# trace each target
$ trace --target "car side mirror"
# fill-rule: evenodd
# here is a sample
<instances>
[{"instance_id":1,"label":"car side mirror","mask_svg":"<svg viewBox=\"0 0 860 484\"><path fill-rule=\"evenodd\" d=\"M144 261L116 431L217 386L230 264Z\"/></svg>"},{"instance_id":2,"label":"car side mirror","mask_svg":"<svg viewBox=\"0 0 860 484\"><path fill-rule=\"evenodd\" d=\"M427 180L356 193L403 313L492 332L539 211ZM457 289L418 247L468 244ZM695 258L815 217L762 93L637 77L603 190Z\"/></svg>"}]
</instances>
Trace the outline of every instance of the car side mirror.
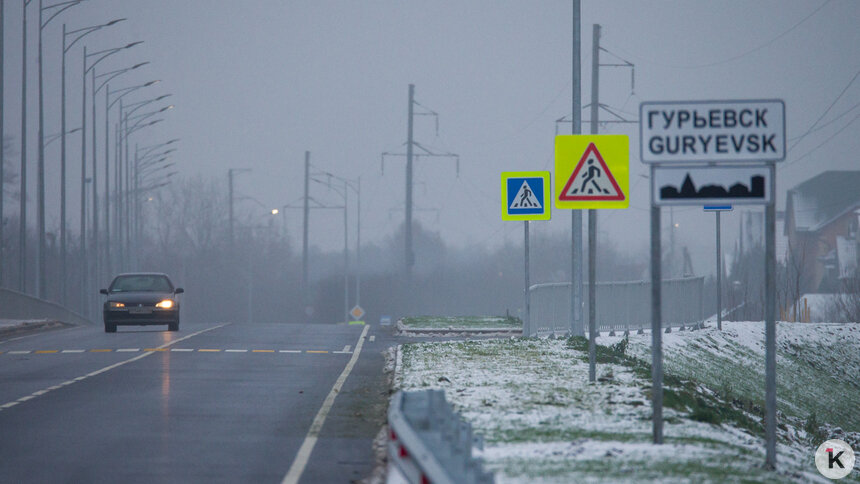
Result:
<instances>
[{"instance_id":1,"label":"car side mirror","mask_svg":"<svg viewBox=\"0 0 860 484\"><path fill-rule=\"evenodd\" d=\"M106 295L108 294L108 290L106 289L100 289L99 293Z\"/></svg>"},{"instance_id":2,"label":"car side mirror","mask_svg":"<svg viewBox=\"0 0 860 484\"><path fill-rule=\"evenodd\" d=\"M180 294L184 293L184 289L182 288L176 288L174 292L176 294Z\"/></svg>"}]
</instances>

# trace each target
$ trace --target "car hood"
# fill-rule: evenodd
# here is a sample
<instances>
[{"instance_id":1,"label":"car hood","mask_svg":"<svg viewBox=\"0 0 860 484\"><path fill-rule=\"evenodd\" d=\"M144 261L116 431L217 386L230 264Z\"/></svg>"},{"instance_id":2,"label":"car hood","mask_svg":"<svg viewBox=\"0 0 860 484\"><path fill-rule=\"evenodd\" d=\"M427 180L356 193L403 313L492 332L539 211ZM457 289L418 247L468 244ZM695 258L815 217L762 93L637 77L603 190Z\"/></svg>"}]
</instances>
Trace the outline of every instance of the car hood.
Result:
<instances>
[{"instance_id":1,"label":"car hood","mask_svg":"<svg viewBox=\"0 0 860 484\"><path fill-rule=\"evenodd\" d=\"M171 299L176 300L174 293L170 292L119 292L115 293L110 293L107 298L107 301L117 301L129 304L134 304L149 303L153 304L165 299Z\"/></svg>"}]
</instances>

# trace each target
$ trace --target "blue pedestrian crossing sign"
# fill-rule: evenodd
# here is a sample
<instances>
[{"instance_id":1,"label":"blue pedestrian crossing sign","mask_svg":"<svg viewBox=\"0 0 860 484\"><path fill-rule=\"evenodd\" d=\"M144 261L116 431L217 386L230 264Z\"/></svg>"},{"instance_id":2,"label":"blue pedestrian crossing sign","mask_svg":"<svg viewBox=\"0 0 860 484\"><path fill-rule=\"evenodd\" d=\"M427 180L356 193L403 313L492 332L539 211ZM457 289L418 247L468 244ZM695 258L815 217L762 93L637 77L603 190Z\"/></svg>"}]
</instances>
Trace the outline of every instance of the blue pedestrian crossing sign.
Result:
<instances>
[{"instance_id":1,"label":"blue pedestrian crossing sign","mask_svg":"<svg viewBox=\"0 0 860 484\"><path fill-rule=\"evenodd\" d=\"M549 172L541 171L537 172L501 172L502 210L502 219L516 221L539 220L551 220L550 203L546 203L546 194L551 192Z\"/></svg>"}]
</instances>

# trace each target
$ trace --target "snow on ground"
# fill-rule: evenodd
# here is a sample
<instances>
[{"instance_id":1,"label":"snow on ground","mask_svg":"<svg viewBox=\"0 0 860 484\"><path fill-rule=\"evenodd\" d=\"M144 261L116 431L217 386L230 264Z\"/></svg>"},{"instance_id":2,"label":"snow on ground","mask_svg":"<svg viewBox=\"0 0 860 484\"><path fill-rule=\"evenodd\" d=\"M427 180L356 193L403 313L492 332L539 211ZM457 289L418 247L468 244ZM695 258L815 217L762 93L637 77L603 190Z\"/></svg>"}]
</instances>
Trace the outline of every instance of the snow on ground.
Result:
<instances>
[{"instance_id":1,"label":"snow on ground","mask_svg":"<svg viewBox=\"0 0 860 484\"><path fill-rule=\"evenodd\" d=\"M828 482L814 469L813 451L825 437L836 436L860 445L860 406L860 325L828 325L782 323L778 324L778 355L780 424L777 474L764 471L763 429L761 423L764 375L763 322L725 323L722 333L713 328L663 334L666 374L664 429L666 445L651 445L650 365L650 334L631 335L625 349L622 337L600 336L596 384L588 384L587 354L583 340L510 338L494 340L411 344L402 346L396 383L399 389L442 388L446 396L487 440L482 456L501 482ZM851 476L860 483L860 469Z\"/></svg>"}]
</instances>

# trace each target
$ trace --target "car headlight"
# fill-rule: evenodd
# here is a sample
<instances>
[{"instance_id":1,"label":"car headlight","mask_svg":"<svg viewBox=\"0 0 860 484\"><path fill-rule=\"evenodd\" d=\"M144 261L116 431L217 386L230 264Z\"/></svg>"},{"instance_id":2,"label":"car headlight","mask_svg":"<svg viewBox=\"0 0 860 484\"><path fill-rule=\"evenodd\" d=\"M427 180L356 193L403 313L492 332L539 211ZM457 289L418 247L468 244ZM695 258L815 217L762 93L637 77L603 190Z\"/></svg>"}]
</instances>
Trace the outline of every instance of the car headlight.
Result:
<instances>
[{"instance_id":1,"label":"car headlight","mask_svg":"<svg viewBox=\"0 0 860 484\"><path fill-rule=\"evenodd\" d=\"M157 309L158 308L165 309L170 309L174 307L174 301L167 299L165 299L156 304Z\"/></svg>"},{"instance_id":2,"label":"car headlight","mask_svg":"<svg viewBox=\"0 0 860 484\"><path fill-rule=\"evenodd\" d=\"M109 303L109 307L114 308L124 308L125 306L125 304L121 302L112 301Z\"/></svg>"}]
</instances>

